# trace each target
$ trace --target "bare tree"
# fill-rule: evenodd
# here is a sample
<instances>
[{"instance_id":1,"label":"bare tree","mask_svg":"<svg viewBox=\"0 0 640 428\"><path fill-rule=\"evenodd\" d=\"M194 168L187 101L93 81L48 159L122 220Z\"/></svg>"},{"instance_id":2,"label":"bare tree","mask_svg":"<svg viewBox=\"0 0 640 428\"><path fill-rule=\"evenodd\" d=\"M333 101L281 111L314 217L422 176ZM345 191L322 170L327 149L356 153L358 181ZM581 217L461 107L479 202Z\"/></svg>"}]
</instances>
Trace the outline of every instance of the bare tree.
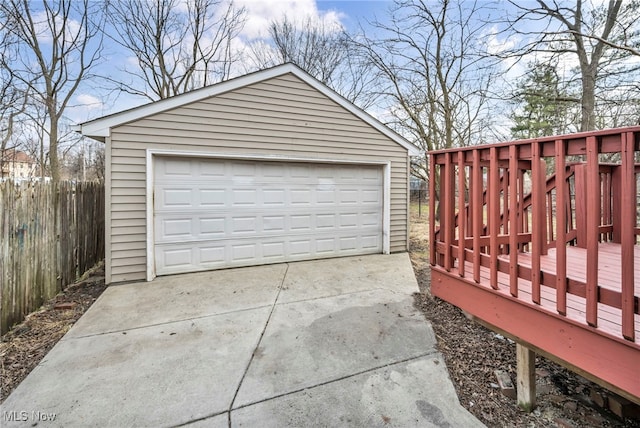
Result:
<instances>
[{"instance_id":1,"label":"bare tree","mask_svg":"<svg viewBox=\"0 0 640 428\"><path fill-rule=\"evenodd\" d=\"M479 8L473 3L450 0L440 0L436 3L419 0L396 0L389 21L372 23L383 37L375 38L363 37L357 41L364 53L377 70L379 79L375 87L379 94L386 99L390 124L425 151L473 144L481 141L487 129L488 110L488 90L494 78L493 66L482 52L483 48L479 43L485 27L478 20ZM412 174L427 180L426 164L424 160L412 163Z\"/></svg>"},{"instance_id":2,"label":"bare tree","mask_svg":"<svg viewBox=\"0 0 640 428\"><path fill-rule=\"evenodd\" d=\"M30 93L30 102L42 105L46 112L46 121L38 124L48 135L48 154L52 180L57 182L60 178L60 167L58 150L60 123L64 113L71 99L82 82L91 77L91 70L99 60L102 47L100 34L101 5L93 3L88 0L67 0L43 1L41 7L28 0L6 0L0 3L0 19L6 30L16 39L17 59L10 64L11 71L16 80L27 87Z\"/></svg>"},{"instance_id":3,"label":"bare tree","mask_svg":"<svg viewBox=\"0 0 640 428\"><path fill-rule=\"evenodd\" d=\"M337 74L337 70L347 59L349 47L349 39L338 25L329 25L322 20L308 17L300 24L290 20L285 16L282 20L271 22L269 29L269 34L273 40L276 55L273 59L274 65L289 62L294 63L327 85L331 85Z\"/></svg>"},{"instance_id":4,"label":"bare tree","mask_svg":"<svg viewBox=\"0 0 640 428\"><path fill-rule=\"evenodd\" d=\"M16 41L12 34L7 30L5 22L0 22L0 135L0 177L2 176L3 170L3 165L6 157L5 154L11 150L16 148L12 141L17 119L24 111L26 107L27 95L23 85L20 86L9 65L17 60Z\"/></svg>"},{"instance_id":5,"label":"bare tree","mask_svg":"<svg viewBox=\"0 0 640 428\"><path fill-rule=\"evenodd\" d=\"M217 0L116 0L112 3L109 15L109 23L115 35L114 40L134 55L138 67L134 70L122 70L131 77L130 83L112 79L118 89L131 94L145 97L151 100L164 99L200 87L228 79L231 72L231 67L237 57L233 51L232 42L244 26L245 10L234 6L233 2Z\"/></svg>"},{"instance_id":6,"label":"bare tree","mask_svg":"<svg viewBox=\"0 0 640 428\"><path fill-rule=\"evenodd\" d=\"M375 98L368 89L373 77L371 66L360 56L357 47L352 41L351 37L339 23L328 23L321 18L309 16L300 20L292 20L286 16L271 22L269 28L269 39L256 41L250 47L250 57L257 68L261 69L285 63L294 63L350 101L365 109L371 106Z\"/></svg>"},{"instance_id":7,"label":"bare tree","mask_svg":"<svg viewBox=\"0 0 640 428\"><path fill-rule=\"evenodd\" d=\"M22 116L20 125L16 130L16 134L15 138L19 145L31 158L36 160L38 175L41 177L51 176L48 152L45 142L49 140L50 136L47 127L42 125L47 122L47 111L46 106L40 103L29 103ZM58 157L60 157L60 150L57 150ZM60 179L62 174L60 170Z\"/></svg>"},{"instance_id":8,"label":"bare tree","mask_svg":"<svg viewBox=\"0 0 640 428\"><path fill-rule=\"evenodd\" d=\"M623 91L625 86L632 87L637 80L638 62L629 61L629 57L639 55L640 35L638 17L640 10L640 3L635 1L609 0L605 3L595 6L590 2L578 0L573 5L555 0L537 0L534 4L519 2L511 2L519 13L510 20L510 31L514 31L526 42L508 54L522 56L529 54L536 54L561 56L572 55L579 61L579 71L578 78L581 84L581 131L594 130L599 124L596 117L598 90L604 95L608 87ZM602 98L603 101L616 96L615 92L610 92Z\"/></svg>"},{"instance_id":9,"label":"bare tree","mask_svg":"<svg viewBox=\"0 0 640 428\"><path fill-rule=\"evenodd\" d=\"M104 180L104 145L95 141L84 139L74 146L73 150L65 154L65 170L68 178L82 181L93 180Z\"/></svg>"}]
</instances>

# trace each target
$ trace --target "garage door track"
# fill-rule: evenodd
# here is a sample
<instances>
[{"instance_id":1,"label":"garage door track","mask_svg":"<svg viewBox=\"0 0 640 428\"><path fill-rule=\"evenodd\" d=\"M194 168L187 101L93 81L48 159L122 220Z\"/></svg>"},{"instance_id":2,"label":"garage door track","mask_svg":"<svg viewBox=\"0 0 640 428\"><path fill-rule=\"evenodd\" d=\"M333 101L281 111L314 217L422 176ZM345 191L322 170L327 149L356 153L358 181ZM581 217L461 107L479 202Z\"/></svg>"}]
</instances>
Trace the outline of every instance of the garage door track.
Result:
<instances>
[{"instance_id":1,"label":"garage door track","mask_svg":"<svg viewBox=\"0 0 640 428\"><path fill-rule=\"evenodd\" d=\"M418 290L408 254L362 256L224 270L157 278L153 282L111 286L2 405L2 425L77 426L302 427L368 426L373 427L481 426L479 422L460 406L441 355L436 351L434 333L420 312L414 308L412 294Z\"/></svg>"}]
</instances>

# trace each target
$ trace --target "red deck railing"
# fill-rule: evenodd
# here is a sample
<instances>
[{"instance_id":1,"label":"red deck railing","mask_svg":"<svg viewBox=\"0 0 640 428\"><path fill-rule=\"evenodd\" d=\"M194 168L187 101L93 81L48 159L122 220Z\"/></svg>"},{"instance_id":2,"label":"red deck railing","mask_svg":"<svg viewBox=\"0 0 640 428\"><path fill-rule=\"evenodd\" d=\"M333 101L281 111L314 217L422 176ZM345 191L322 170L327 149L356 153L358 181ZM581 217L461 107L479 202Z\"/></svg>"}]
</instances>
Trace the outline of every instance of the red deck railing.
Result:
<instances>
[{"instance_id":1,"label":"red deck railing","mask_svg":"<svg viewBox=\"0 0 640 428\"><path fill-rule=\"evenodd\" d=\"M597 334L623 341L640 351L639 330L640 260L638 216L640 165L640 126L619 129L430 152L430 258L433 269L445 275L489 288L496 293L507 293L519 302L577 323Z\"/></svg>"}]
</instances>

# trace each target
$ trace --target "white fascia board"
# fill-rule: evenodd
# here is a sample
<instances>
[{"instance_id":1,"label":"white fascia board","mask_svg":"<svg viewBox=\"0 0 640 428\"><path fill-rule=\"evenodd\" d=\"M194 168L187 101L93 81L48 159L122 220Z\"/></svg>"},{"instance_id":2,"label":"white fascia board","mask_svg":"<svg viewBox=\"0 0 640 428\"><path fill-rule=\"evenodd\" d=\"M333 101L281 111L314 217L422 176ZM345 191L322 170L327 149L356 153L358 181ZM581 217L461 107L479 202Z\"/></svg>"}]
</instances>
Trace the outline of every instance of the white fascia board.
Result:
<instances>
[{"instance_id":1,"label":"white fascia board","mask_svg":"<svg viewBox=\"0 0 640 428\"><path fill-rule=\"evenodd\" d=\"M80 124L73 129L84 135L101 141L110 136L111 128L155 114L227 92L289 73L293 74L361 119L400 145L408 150L410 156L421 156L420 150L415 146L370 115L295 65L290 63L271 68L259 71L169 98L147 104Z\"/></svg>"}]
</instances>

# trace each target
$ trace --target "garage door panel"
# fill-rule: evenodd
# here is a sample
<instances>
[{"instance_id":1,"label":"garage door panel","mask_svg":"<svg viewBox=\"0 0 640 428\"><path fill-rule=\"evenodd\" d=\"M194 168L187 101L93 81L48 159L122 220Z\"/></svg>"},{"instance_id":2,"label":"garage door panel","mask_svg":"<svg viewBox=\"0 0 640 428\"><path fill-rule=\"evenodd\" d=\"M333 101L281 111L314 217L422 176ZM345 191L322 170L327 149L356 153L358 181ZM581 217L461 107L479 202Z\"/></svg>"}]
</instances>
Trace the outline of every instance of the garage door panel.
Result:
<instances>
[{"instance_id":1,"label":"garage door panel","mask_svg":"<svg viewBox=\"0 0 640 428\"><path fill-rule=\"evenodd\" d=\"M361 216L361 222L362 226L366 226L373 227L381 223L381 218L380 213L376 212L364 212Z\"/></svg>"},{"instance_id":2,"label":"garage door panel","mask_svg":"<svg viewBox=\"0 0 640 428\"><path fill-rule=\"evenodd\" d=\"M308 214L303 215L294 215L290 216L291 221L290 224L290 231L311 231L313 227L312 220L312 215Z\"/></svg>"},{"instance_id":3,"label":"garage door panel","mask_svg":"<svg viewBox=\"0 0 640 428\"><path fill-rule=\"evenodd\" d=\"M289 247L290 249L290 255L294 256L298 256L311 257L313 253L312 248L311 239L302 239L300 240L292 240Z\"/></svg>"},{"instance_id":4,"label":"garage door panel","mask_svg":"<svg viewBox=\"0 0 640 428\"><path fill-rule=\"evenodd\" d=\"M158 275L237 266L241 266L347 255L378 253L382 251L382 169L377 167L351 165L305 164L278 162L249 162L225 160L156 158L154 181L154 232L156 271ZM188 168L188 173L179 169Z\"/></svg>"},{"instance_id":5,"label":"garage door panel","mask_svg":"<svg viewBox=\"0 0 640 428\"><path fill-rule=\"evenodd\" d=\"M224 236L225 232L225 224L226 222L224 217L206 217L202 218L199 218L200 231L200 235L204 238L212 238L215 236Z\"/></svg>"},{"instance_id":6,"label":"garage door panel","mask_svg":"<svg viewBox=\"0 0 640 428\"><path fill-rule=\"evenodd\" d=\"M182 219L170 219L162 221L162 236L166 238L175 238L179 237L188 238L194 234L193 220L190 218L184 218Z\"/></svg>"},{"instance_id":7,"label":"garage door panel","mask_svg":"<svg viewBox=\"0 0 640 428\"><path fill-rule=\"evenodd\" d=\"M239 184L243 182L252 181L256 179L257 173L256 169L259 164L251 162L234 162L230 163L231 167L231 174L235 180L237 180Z\"/></svg>"},{"instance_id":8,"label":"garage door panel","mask_svg":"<svg viewBox=\"0 0 640 428\"><path fill-rule=\"evenodd\" d=\"M378 204L381 202L382 198L382 193L380 190L376 189L368 189L370 190L365 190L361 191L362 203L367 203Z\"/></svg>"},{"instance_id":9,"label":"garage door panel","mask_svg":"<svg viewBox=\"0 0 640 428\"><path fill-rule=\"evenodd\" d=\"M357 238L352 236L350 237L346 237L340 238L339 243L339 251L343 251L354 250L357 248Z\"/></svg>"},{"instance_id":10,"label":"garage door panel","mask_svg":"<svg viewBox=\"0 0 640 428\"><path fill-rule=\"evenodd\" d=\"M337 238L333 237L308 237L303 239L289 236L265 240L261 242L247 242L237 239L235 243L230 241L198 242L185 243L177 249L175 244L171 244L171 248L165 248L161 245L156 246L156 264L163 267L160 274L167 274L220 268L284 262L314 258L332 257L350 255L379 253L379 238L375 236L365 237L350 236Z\"/></svg>"},{"instance_id":11,"label":"garage door panel","mask_svg":"<svg viewBox=\"0 0 640 428\"><path fill-rule=\"evenodd\" d=\"M232 206L237 207L247 207L256 206L257 202L257 190L253 189L234 189L231 191L232 195Z\"/></svg>"},{"instance_id":12,"label":"garage door panel","mask_svg":"<svg viewBox=\"0 0 640 428\"><path fill-rule=\"evenodd\" d=\"M335 214L316 214L316 229L330 229L335 228L337 223Z\"/></svg>"},{"instance_id":13,"label":"garage door panel","mask_svg":"<svg viewBox=\"0 0 640 428\"><path fill-rule=\"evenodd\" d=\"M164 266L170 269L176 267L191 266L193 262L192 252L191 248L174 248L170 249L165 249L161 254Z\"/></svg>"},{"instance_id":14,"label":"garage door panel","mask_svg":"<svg viewBox=\"0 0 640 428\"><path fill-rule=\"evenodd\" d=\"M285 216L264 216L262 219L263 225L262 229L264 232L277 233L285 233Z\"/></svg>"},{"instance_id":15,"label":"garage door panel","mask_svg":"<svg viewBox=\"0 0 640 428\"><path fill-rule=\"evenodd\" d=\"M163 176L170 177L188 177L192 176L191 160L186 159L172 158L170 159L165 159L161 165L157 165L156 167Z\"/></svg>"},{"instance_id":16,"label":"garage door panel","mask_svg":"<svg viewBox=\"0 0 640 428\"><path fill-rule=\"evenodd\" d=\"M254 236L259 235L266 237L288 235L295 236L308 233L323 234L337 234L357 230L361 233L379 233L382 219L380 212L358 210L339 213L305 214L267 215L247 212L247 215L239 216L229 212L223 214L213 215L205 211L189 214L167 214L155 220L155 242L160 243L194 241L212 239L232 239L236 237Z\"/></svg>"},{"instance_id":17,"label":"garage door panel","mask_svg":"<svg viewBox=\"0 0 640 428\"><path fill-rule=\"evenodd\" d=\"M269 259L276 258L280 258L280 259L284 258L285 254L285 245L283 241L278 241L276 242L267 242L262 245L263 253L263 257Z\"/></svg>"},{"instance_id":18,"label":"garage door panel","mask_svg":"<svg viewBox=\"0 0 640 428\"><path fill-rule=\"evenodd\" d=\"M253 260L257 258L257 253L256 248L258 244L256 243L244 243L240 244L231 244L231 253L232 257L231 262L239 262L247 260Z\"/></svg>"},{"instance_id":19,"label":"garage door panel","mask_svg":"<svg viewBox=\"0 0 640 428\"><path fill-rule=\"evenodd\" d=\"M340 228L356 228L358 225L358 216L355 214L341 214L339 217L339 222Z\"/></svg>"},{"instance_id":20,"label":"garage door panel","mask_svg":"<svg viewBox=\"0 0 640 428\"><path fill-rule=\"evenodd\" d=\"M218 244L211 244L205 245L196 248L196 255L199 265L206 266L216 267L219 265L224 265L225 261L225 246Z\"/></svg>"},{"instance_id":21,"label":"garage door panel","mask_svg":"<svg viewBox=\"0 0 640 428\"><path fill-rule=\"evenodd\" d=\"M312 193L310 189L292 189L290 192L290 204L295 207L296 206L310 206L312 202Z\"/></svg>"},{"instance_id":22,"label":"garage door panel","mask_svg":"<svg viewBox=\"0 0 640 428\"><path fill-rule=\"evenodd\" d=\"M371 235L367 236L362 236L361 241L362 239L361 247L367 249L377 249L380 245L380 237L377 235Z\"/></svg>"},{"instance_id":23,"label":"garage door panel","mask_svg":"<svg viewBox=\"0 0 640 428\"><path fill-rule=\"evenodd\" d=\"M238 234L254 234L258 232L257 227L256 221L256 217L252 216L244 217L240 217L232 216L231 221L232 227L229 233L233 235Z\"/></svg>"},{"instance_id":24,"label":"garage door panel","mask_svg":"<svg viewBox=\"0 0 640 428\"><path fill-rule=\"evenodd\" d=\"M337 245L337 239L333 237L327 238L320 238L316 240L316 254L319 256L325 256L329 257L337 253L338 250Z\"/></svg>"},{"instance_id":25,"label":"garage door panel","mask_svg":"<svg viewBox=\"0 0 640 428\"><path fill-rule=\"evenodd\" d=\"M381 179L381 175L377 173L377 171L370 169L365 169L367 170L362 170L360 171L361 175L360 179L364 181L369 182L373 184L382 184Z\"/></svg>"},{"instance_id":26,"label":"garage door panel","mask_svg":"<svg viewBox=\"0 0 640 428\"><path fill-rule=\"evenodd\" d=\"M164 188L162 192L159 195L160 199L162 200L159 202L168 208L187 208L191 207L194 202L193 193L193 189L187 188Z\"/></svg>"},{"instance_id":27,"label":"garage door panel","mask_svg":"<svg viewBox=\"0 0 640 428\"><path fill-rule=\"evenodd\" d=\"M223 207L227 205L226 193L225 189L215 188L204 188L199 190L200 198L200 206L205 207Z\"/></svg>"},{"instance_id":28,"label":"garage door panel","mask_svg":"<svg viewBox=\"0 0 640 428\"><path fill-rule=\"evenodd\" d=\"M348 189L341 189L339 192L339 200L340 204L349 205L353 205L358 204L359 200L358 189L354 188L350 188Z\"/></svg>"},{"instance_id":29,"label":"garage door panel","mask_svg":"<svg viewBox=\"0 0 640 428\"><path fill-rule=\"evenodd\" d=\"M266 163L262 165L261 171L263 178L268 179L272 179L270 180L277 179L274 181L282 182L287 176L286 171L277 163Z\"/></svg>"},{"instance_id":30,"label":"garage door panel","mask_svg":"<svg viewBox=\"0 0 640 428\"><path fill-rule=\"evenodd\" d=\"M335 205L337 200L335 186L330 186L330 188L320 188L316 190L316 203L320 205Z\"/></svg>"},{"instance_id":31,"label":"garage door panel","mask_svg":"<svg viewBox=\"0 0 640 428\"><path fill-rule=\"evenodd\" d=\"M196 169L200 176L207 177L214 177L218 178L226 176L225 167L225 163L217 162L211 162L208 160L197 160L195 163ZM194 165L190 165L191 168Z\"/></svg>"},{"instance_id":32,"label":"garage door panel","mask_svg":"<svg viewBox=\"0 0 640 428\"><path fill-rule=\"evenodd\" d=\"M313 175L312 175L314 167L312 165L311 167L304 165L293 165L289 168L290 178L307 179L312 179Z\"/></svg>"},{"instance_id":33,"label":"garage door panel","mask_svg":"<svg viewBox=\"0 0 640 428\"><path fill-rule=\"evenodd\" d=\"M275 189L262 189L262 202L265 207L284 207L286 203L286 193L285 189L281 188Z\"/></svg>"}]
</instances>

